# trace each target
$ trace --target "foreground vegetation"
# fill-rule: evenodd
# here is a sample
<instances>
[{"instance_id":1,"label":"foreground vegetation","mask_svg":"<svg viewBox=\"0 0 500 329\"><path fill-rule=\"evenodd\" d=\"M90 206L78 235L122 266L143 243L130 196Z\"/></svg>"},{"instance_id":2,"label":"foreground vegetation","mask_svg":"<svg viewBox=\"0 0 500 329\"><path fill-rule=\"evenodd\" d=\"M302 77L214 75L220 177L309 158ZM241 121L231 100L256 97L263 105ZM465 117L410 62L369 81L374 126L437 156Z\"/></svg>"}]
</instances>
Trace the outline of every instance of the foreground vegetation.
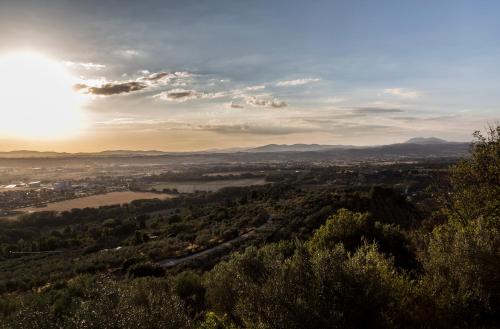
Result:
<instances>
[{"instance_id":1,"label":"foreground vegetation","mask_svg":"<svg viewBox=\"0 0 500 329\"><path fill-rule=\"evenodd\" d=\"M4 224L0 233L3 259L0 263L0 327L9 328L494 328L500 325L500 126L483 136L477 133L471 151L471 157L453 166L446 180L441 179L426 199L409 201L394 190L382 187L347 189L314 188L284 178L272 186L232 189L163 201L136 201L125 207L77 210L60 214L46 213L26 217L17 223ZM207 248L230 239L271 220L276 224L270 230L259 232L254 239L233 247L232 253L167 270L156 265L157 260ZM12 252L47 252L12 257Z\"/></svg>"}]
</instances>

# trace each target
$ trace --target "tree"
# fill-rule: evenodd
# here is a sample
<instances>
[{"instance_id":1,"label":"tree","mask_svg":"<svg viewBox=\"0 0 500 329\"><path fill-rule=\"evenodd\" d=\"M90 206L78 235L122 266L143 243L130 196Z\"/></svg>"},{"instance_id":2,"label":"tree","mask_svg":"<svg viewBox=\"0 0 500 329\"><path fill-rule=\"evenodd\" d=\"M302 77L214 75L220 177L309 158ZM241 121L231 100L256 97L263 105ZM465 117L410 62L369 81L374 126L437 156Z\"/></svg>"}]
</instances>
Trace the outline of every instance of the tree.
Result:
<instances>
[{"instance_id":1,"label":"tree","mask_svg":"<svg viewBox=\"0 0 500 329\"><path fill-rule=\"evenodd\" d=\"M443 199L447 200L446 207L449 221L433 229L424 262L425 275L423 279L423 287L433 299L444 323L454 323L461 326L476 326L487 325L498 326L500 322L500 246L500 191L500 126L489 130L487 138L478 132L474 134L476 140L472 145L470 158L462 161L451 169L450 190L444 192Z\"/></svg>"},{"instance_id":2,"label":"tree","mask_svg":"<svg viewBox=\"0 0 500 329\"><path fill-rule=\"evenodd\" d=\"M200 313L204 309L205 305L205 288L202 283L201 277L195 273L189 272L183 272L177 276L174 281L174 290L176 294L184 303L188 309L188 313L194 316Z\"/></svg>"},{"instance_id":3,"label":"tree","mask_svg":"<svg viewBox=\"0 0 500 329\"><path fill-rule=\"evenodd\" d=\"M446 201L445 205L450 215L458 220L464 222L469 220L473 220L481 216L491 215L500 216L500 124L496 128L490 127L485 137L477 130L473 135L475 139L471 145L471 157L462 161L451 169L450 178L450 189L446 193L442 194L442 199Z\"/></svg>"},{"instance_id":4,"label":"tree","mask_svg":"<svg viewBox=\"0 0 500 329\"><path fill-rule=\"evenodd\" d=\"M207 295L210 307L221 316L227 315L241 327L263 328L381 328L409 326L407 322L412 320L410 303L413 299L410 285L408 279L397 271L390 260L378 251L376 245L364 244L352 254L348 253L341 244L317 248L311 244L306 248L300 241L266 245L259 249L249 248L245 253L233 256L228 262L218 264L206 277Z\"/></svg>"},{"instance_id":5,"label":"tree","mask_svg":"<svg viewBox=\"0 0 500 329\"><path fill-rule=\"evenodd\" d=\"M165 276L165 269L158 265L153 263L140 263L130 266L127 272L129 278L148 277L148 276L157 277L161 277Z\"/></svg>"},{"instance_id":6,"label":"tree","mask_svg":"<svg viewBox=\"0 0 500 329\"><path fill-rule=\"evenodd\" d=\"M316 250L326 249L330 249L339 243L343 243L344 247L353 252L361 243L362 237L367 237L372 229L373 224L371 222L367 213L354 213L346 209L340 209L336 214L332 215L322 227L318 229L308 243L309 247Z\"/></svg>"},{"instance_id":7,"label":"tree","mask_svg":"<svg viewBox=\"0 0 500 329\"><path fill-rule=\"evenodd\" d=\"M232 323L225 317L221 317L217 316L214 312L209 312L205 315L205 319L199 324L198 329L238 329L237 326Z\"/></svg>"},{"instance_id":8,"label":"tree","mask_svg":"<svg viewBox=\"0 0 500 329\"><path fill-rule=\"evenodd\" d=\"M395 264L408 270L413 270L419 267L413 250L399 226L392 224L384 224L375 220L367 213L357 213L341 208L338 212L328 218L325 224L317 230L307 244L310 249L315 250L330 249L339 243L343 244L344 248L349 251L353 252L363 245L365 241L372 242L376 242L380 251L395 258Z\"/></svg>"}]
</instances>

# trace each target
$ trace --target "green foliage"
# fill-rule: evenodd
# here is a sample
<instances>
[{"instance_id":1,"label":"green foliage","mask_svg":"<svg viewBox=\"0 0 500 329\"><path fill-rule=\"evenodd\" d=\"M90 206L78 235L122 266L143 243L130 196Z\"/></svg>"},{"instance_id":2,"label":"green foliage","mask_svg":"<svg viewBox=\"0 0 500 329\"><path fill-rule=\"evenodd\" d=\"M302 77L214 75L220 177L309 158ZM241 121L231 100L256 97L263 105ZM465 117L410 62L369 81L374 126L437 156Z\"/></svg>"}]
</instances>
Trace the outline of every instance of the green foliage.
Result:
<instances>
[{"instance_id":1,"label":"green foliage","mask_svg":"<svg viewBox=\"0 0 500 329\"><path fill-rule=\"evenodd\" d=\"M30 329L35 328L76 328L80 329L89 328L107 328L111 329L162 328L191 328L192 324L185 312L183 304L172 292L167 282L156 279L141 279L130 282L120 283L101 276L95 277L82 277L70 283L65 293L72 304L72 311L62 315L51 308L48 301L35 296L31 298L26 297L20 306L0 323L0 328Z\"/></svg>"},{"instance_id":2,"label":"green foliage","mask_svg":"<svg viewBox=\"0 0 500 329\"><path fill-rule=\"evenodd\" d=\"M237 329L237 326L232 323L228 321L226 317L222 317L222 318L218 316L213 312L208 312L205 317L203 321L199 323L198 328L199 329Z\"/></svg>"},{"instance_id":3,"label":"green foliage","mask_svg":"<svg viewBox=\"0 0 500 329\"><path fill-rule=\"evenodd\" d=\"M311 250L321 250L332 249L337 243L342 243L346 249L353 251L361 244L362 237L367 237L372 227L372 224L367 213L353 213L346 209L340 209L335 215L331 216L323 226L315 232L308 244Z\"/></svg>"},{"instance_id":4,"label":"green foliage","mask_svg":"<svg viewBox=\"0 0 500 329\"><path fill-rule=\"evenodd\" d=\"M405 197L393 189L375 186L371 188L369 199L369 207L367 210L376 218L384 223L395 224L405 228L417 226L421 219L419 212L412 204L406 201Z\"/></svg>"},{"instance_id":5,"label":"green foliage","mask_svg":"<svg viewBox=\"0 0 500 329\"><path fill-rule=\"evenodd\" d=\"M450 321L467 325L472 325L478 322L498 322L500 315L500 292L499 288L500 276L500 218L480 218L464 224L454 221L436 228L432 234L428 249L428 254L424 260L425 274L423 281L427 293L434 298L445 323Z\"/></svg>"},{"instance_id":6,"label":"green foliage","mask_svg":"<svg viewBox=\"0 0 500 329\"><path fill-rule=\"evenodd\" d=\"M500 193L500 142L499 138L500 126L495 129L491 128L487 137L483 137L479 132L474 133L476 140L473 144L471 157L452 168L451 177L451 191L444 196L450 201L448 205L449 220L433 230L424 260L425 274L422 281L427 294L433 298L442 323L454 323L463 326L496 325L500 324L500 292L499 288L500 276Z\"/></svg>"},{"instance_id":7,"label":"green foliage","mask_svg":"<svg viewBox=\"0 0 500 329\"><path fill-rule=\"evenodd\" d=\"M314 250L326 250L334 248L336 244L341 243L349 251L354 252L362 245L364 241L376 242L379 246L380 251L395 258L395 262L397 266L407 269L416 269L417 267L415 256L405 236L401 231L399 227L392 224L384 224L373 220L368 213L355 213L345 209L340 209L337 213L328 218L325 224L318 229L307 244L309 249Z\"/></svg>"},{"instance_id":8,"label":"green foliage","mask_svg":"<svg viewBox=\"0 0 500 329\"><path fill-rule=\"evenodd\" d=\"M407 313L406 308L408 289L408 280L397 272L392 263L379 253L375 245L364 245L351 256L340 244L323 249L306 248L298 242L294 245L284 244L266 246L259 250L249 249L243 254L233 257L229 262L219 264L206 276L208 300L212 309L221 314L229 314L237 323L241 323L244 327L269 328L374 328L385 327L402 320Z\"/></svg>"},{"instance_id":9,"label":"green foliage","mask_svg":"<svg viewBox=\"0 0 500 329\"><path fill-rule=\"evenodd\" d=\"M183 272L177 276L174 281L174 290L176 294L184 303L188 310L188 313L194 316L200 313L204 310L205 306L205 288L202 283L202 280L200 276L194 273L190 272Z\"/></svg>"},{"instance_id":10,"label":"green foliage","mask_svg":"<svg viewBox=\"0 0 500 329\"><path fill-rule=\"evenodd\" d=\"M161 277L165 276L165 270L160 266L156 264L150 263L138 263L140 264L135 264L129 267L127 272L129 278L135 278L152 276L153 277Z\"/></svg>"},{"instance_id":11,"label":"green foliage","mask_svg":"<svg viewBox=\"0 0 500 329\"><path fill-rule=\"evenodd\" d=\"M487 136L484 136L478 131L474 133L475 140L472 145L471 150L471 157L462 161L457 165L452 168L450 177L451 189L450 193L445 198L451 215L459 220L463 221L472 220L481 216L493 215L500 216L500 125L489 129Z\"/></svg>"}]
</instances>

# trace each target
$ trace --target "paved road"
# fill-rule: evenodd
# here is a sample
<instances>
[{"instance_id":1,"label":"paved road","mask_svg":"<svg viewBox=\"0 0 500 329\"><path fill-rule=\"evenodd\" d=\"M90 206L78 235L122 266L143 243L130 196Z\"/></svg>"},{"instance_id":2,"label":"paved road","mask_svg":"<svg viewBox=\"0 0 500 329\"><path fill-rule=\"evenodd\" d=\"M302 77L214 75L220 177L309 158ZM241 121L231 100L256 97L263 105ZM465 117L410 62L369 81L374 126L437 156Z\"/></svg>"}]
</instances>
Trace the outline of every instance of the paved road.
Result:
<instances>
[{"instance_id":1,"label":"paved road","mask_svg":"<svg viewBox=\"0 0 500 329\"><path fill-rule=\"evenodd\" d=\"M227 241L218 245L186 256L175 258L168 258L161 260L157 262L160 266L167 268L173 267L182 263L220 251L225 248L229 248L233 243L237 242L241 242L246 240L253 235L254 235L256 230L268 226L272 223L272 217L270 214L268 221L262 225L247 232L233 239Z\"/></svg>"}]
</instances>

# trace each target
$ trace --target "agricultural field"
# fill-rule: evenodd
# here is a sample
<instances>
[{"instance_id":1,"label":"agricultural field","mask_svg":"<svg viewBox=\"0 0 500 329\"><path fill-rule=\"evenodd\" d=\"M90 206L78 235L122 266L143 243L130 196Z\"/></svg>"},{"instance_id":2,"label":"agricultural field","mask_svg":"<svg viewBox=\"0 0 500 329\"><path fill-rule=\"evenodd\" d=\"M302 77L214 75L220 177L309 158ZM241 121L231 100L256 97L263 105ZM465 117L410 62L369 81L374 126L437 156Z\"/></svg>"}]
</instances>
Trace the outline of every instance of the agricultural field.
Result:
<instances>
[{"instance_id":1,"label":"agricultural field","mask_svg":"<svg viewBox=\"0 0 500 329\"><path fill-rule=\"evenodd\" d=\"M50 203L45 207L29 207L17 209L15 210L24 213L30 213L38 211L66 211L77 208L83 208L90 207L94 208L108 205L129 203L134 200L143 199L167 199L174 196L163 193L144 192L124 191L119 192L113 192L66 200L58 202Z\"/></svg>"},{"instance_id":2,"label":"agricultural field","mask_svg":"<svg viewBox=\"0 0 500 329\"><path fill-rule=\"evenodd\" d=\"M264 178L244 178L246 179L223 180L201 181L191 181L169 182L154 183L147 186L145 189L150 191L155 190L155 191L172 190L176 189L180 193L192 193L199 191L214 192L226 187L241 187L259 185L264 185L268 183Z\"/></svg>"}]
</instances>

